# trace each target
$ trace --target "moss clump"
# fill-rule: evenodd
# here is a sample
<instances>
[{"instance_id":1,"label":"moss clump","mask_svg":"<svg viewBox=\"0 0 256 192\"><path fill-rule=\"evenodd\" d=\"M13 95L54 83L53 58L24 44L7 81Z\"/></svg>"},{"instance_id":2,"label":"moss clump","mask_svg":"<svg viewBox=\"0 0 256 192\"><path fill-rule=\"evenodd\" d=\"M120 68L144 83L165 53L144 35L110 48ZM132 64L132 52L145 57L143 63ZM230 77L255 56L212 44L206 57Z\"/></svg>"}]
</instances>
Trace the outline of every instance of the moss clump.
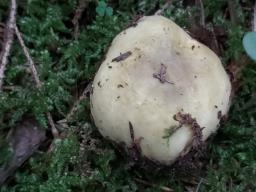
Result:
<instances>
[{"instance_id":1,"label":"moss clump","mask_svg":"<svg viewBox=\"0 0 256 192\"><path fill-rule=\"evenodd\" d=\"M171 171L167 173L147 171L135 166L119 154L117 150L113 150L113 146L102 139L91 125L92 123L89 116L89 100L84 100L79 106L69 125L65 127L59 126L66 133L64 139L56 141L54 151L47 152L45 145L10 178L9 182L2 186L0 191L115 191L161 191L161 186L168 186L175 191L183 191L189 187L198 188L202 191L247 191L256 189L255 181L256 142L255 127L255 96L256 86L255 72L256 68L254 64L245 59L239 59L235 67L245 66L241 75L239 91L234 98L228 122L221 128L210 147L209 159L206 170L202 175L187 173L187 177L178 177ZM26 60L17 42L14 43L6 74L4 85L4 90L0 95L0 154L11 154L5 139L12 126L27 116L36 118L44 128L48 127L44 112L49 110L53 115L55 122L64 118L82 90L92 78L114 36L130 23L135 15L145 14L151 14L166 2L149 0L135 1L107 0L105 8L110 7L114 10L103 15L96 12L98 1L90 0L80 21L79 36L75 38L72 20L79 1L71 0L32 1L20 0L17 18L17 23L33 58L40 75L40 79L44 82L41 90L35 89L33 80L26 64ZM223 50L221 55L226 64L233 63L238 58L244 58L243 54L241 38L244 32L250 29L251 12L244 8L253 7L254 1L234 1L236 19L235 23L230 20L228 9L228 0L220 0L216 1L204 0L204 4L206 23L208 27L220 26L226 31L221 42ZM188 26L191 16L200 17L198 7L192 7L184 1L173 1L172 5L164 12L165 16L172 18L182 26ZM0 23L7 20L9 0L0 0ZM8 159L2 159L7 156L1 155L0 164L4 165ZM184 6L188 6L186 10Z\"/></svg>"}]
</instances>

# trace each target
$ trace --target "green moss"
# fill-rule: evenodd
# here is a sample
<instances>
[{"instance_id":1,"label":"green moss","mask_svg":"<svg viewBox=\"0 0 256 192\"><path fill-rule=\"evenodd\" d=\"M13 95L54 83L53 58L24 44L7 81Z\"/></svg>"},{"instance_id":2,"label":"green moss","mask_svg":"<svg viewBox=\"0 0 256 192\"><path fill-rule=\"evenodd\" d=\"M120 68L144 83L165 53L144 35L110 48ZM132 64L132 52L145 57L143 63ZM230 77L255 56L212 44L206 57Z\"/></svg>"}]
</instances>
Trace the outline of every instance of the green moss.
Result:
<instances>
[{"instance_id":1,"label":"green moss","mask_svg":"<svg viewBox=\"0 0 256 192\"><path fill-rule=\"evenodd\" d=\"M86 84L91 81L104 56L113 38L127 25L133 16L139 13L151 14L163 5L165 1L156 2L147 0L139 1L126 1L110 0L101 5L96 1L90 1L86 10L87 20L80 20L80 33L77 39L74 34L74 27L71 21L77 6L77 1L71 0L66 1L62 0L46 1L34 0L30 1L20 0L17 22L26 43L35 62L43 84L40 90L36 89L24 55L16 41L13 46L12 53L6 73L4 92L0 93L0 153L9 155L10 151L4 139L11 127L26 116L31 116L36 118L43 128L48 126L44 113L50 110L56 122L64 118ZM53 152L40 151L21 167L9 183L2 187L0 191L134 191L161 191L159 186L169 186L175 191L184 191L187 184L183 178L171 172L165 173L156 171L152 173L148 170L135 166L126 157L121 155L113 146L102 139L92 124L89 113L89 103L88 99L80 103L71 123L66 127L61 127L67 135L64 139L55 141ZM199 177L189 177L188 181L195 178L197 184L203 176L199 191L243 191L255 189L256 165L256 141L255 128L256 124L255 97L256 88L255 63L250 63L242 72L241 87L235 98L230 112L229 121L221 128L210 147L209 161L207 167L207 171ZM223 61L228 62L235 59L239 59L243 53L241 38L244 32L250 28L248 25L249 13L242 9L238 1L233 1L236 7L237 23L232 23L222 10L227 8L227 0L220 0L216 1L204 0L207 25L221 25L228 31L224 46ZM174 1L170 8L165 11L166 16L173 19L182 26L187 26L191 23L189 19L192 14L198 16L198 8L192 7L184 8L181 1ZM0 22L5 20L9 1L0 1ZM134 178L140 178L146 181L151 185L138 183ZM0 165L4 165L7 159L0 156ZM167 136L173 132L167 131Z\"/></svg>"}]
</instances>

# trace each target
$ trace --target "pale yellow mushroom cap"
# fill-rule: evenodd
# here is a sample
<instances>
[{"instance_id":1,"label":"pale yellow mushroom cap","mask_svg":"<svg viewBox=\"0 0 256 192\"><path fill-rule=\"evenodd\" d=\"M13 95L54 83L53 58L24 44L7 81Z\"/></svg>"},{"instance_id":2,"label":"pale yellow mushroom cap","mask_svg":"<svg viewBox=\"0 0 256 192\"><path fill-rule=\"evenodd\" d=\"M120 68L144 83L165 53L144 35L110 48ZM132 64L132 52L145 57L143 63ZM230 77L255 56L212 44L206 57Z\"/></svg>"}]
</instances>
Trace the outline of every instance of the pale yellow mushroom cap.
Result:
<instances>
[{"instance_id":1,"label":"pale yellow mushroom cap","mask_svg":"<svg viewBox=\"0 0 256 192\"><path fill-rule=\"evenodd\" d=\"M167 18L160 16L150 16L141 18L137 25L129 28L120 33L113 41L107 53L106 58L100 67L95 77L93 84L93 92L91 95L91 111L96 125L102 135L116 142L124 142L128 147L132 145L129 122L132 124L135 139L141 139L139 144L141 149L142 154L148 158L166 165L172 164L179 156L183 151L185 147L191 143L193 134L189 126L183 126L177 129L173 134L166 138L166 130L178 127L179 122L173 119L174 115L180 112L189 114L196 120L200 127L205 127L202 131L204 141L217 130L219 122L218 113L224 115L228 112L231 89L229 78L224 69L220 60L216 54L207 47L189 36L183 29Z\"/></svg>"}]
</instances>

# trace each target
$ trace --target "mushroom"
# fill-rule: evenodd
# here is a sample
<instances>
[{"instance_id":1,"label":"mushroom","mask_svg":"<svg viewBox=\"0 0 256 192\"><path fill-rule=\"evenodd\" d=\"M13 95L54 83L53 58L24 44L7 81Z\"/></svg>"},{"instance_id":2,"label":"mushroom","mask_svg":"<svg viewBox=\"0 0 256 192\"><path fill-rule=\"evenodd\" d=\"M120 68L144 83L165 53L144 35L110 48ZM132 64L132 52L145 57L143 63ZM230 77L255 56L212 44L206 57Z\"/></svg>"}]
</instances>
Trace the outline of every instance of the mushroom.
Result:
<instances>
[{"instance_id":1,"label":"mushroom","mask_svg":"<svg viewBox=\"0 0 256 192\"><path fill-rule=\"evenodd\" d=\"M145 16L138 21L137 25L126 29L115 37L107 53L106 58L101 65L93 81L93 91L91 95L91 111L96 127L103 136L117 143L124 143L128 149L138 148L141 156L164 165L170 165L193 149L199 148L206 139L218 129L221 116L227 114L230 102L231 86L229 78L223 67L221 62L217 55L207 47L191 37L180 27L172 21L162 16Z\"/></svg>"}]
</instances>

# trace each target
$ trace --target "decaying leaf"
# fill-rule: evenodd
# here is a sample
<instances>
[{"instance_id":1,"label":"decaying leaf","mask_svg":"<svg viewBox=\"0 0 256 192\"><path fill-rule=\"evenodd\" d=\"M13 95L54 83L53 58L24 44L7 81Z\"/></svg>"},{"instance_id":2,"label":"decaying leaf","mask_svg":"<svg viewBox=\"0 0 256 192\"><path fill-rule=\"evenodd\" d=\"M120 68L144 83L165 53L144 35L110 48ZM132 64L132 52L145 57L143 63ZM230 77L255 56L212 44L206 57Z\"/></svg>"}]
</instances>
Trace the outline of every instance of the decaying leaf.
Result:
<instances>
[{"instance_id":1,"label":"decaying leaf","mask_svg":"<svg viewBox=\"0 0 256 192\"><path fill-rule=\"evenodd\" d=\"M13 154L10 161L7 164L7 166L0 169L0 185L4 183L8 177L10 177L28 158L37 150L39 146L46 138L45 130L42 130L37 124L34 120L25 120L25 121L15 127L10 131L7 139L13 151Z\"/></svg>"}]
</instances>

